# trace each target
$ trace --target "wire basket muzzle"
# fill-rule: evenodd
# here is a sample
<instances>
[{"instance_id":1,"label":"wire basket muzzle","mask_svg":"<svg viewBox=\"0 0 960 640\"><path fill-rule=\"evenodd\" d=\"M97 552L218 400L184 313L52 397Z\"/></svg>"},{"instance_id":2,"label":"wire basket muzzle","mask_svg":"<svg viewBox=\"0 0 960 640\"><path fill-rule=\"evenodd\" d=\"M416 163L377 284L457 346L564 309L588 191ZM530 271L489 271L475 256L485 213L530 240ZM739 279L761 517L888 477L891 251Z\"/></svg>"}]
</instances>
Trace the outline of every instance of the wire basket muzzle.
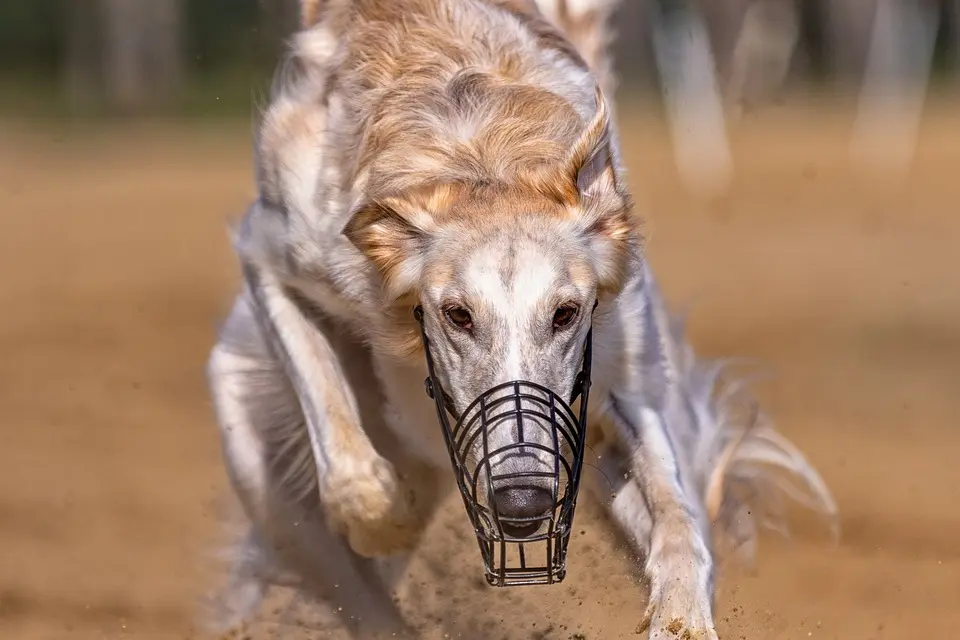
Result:
<instances>
[{"instance_id":1,"label":"wire basket muzzle","mask_svg":"<svg viewBox=\"0 0 960 640\"><path fill-rule=\"evenodd\" d=\"M435 375L427 337L423 334L429 373L425 383L427 394L434 400L458 487L481 552L487 582L495 587L559 583L566 576L566 556L573 523L583 461L589 383L592 329L585 340L583 369L576 376L569 402L547 388L534 382L517 380L498 385L481 394L457 417L452 401ZM449 416L458 418L451 427Z\"/></svg>"},{"instance_id":2,"label":"wire basket muzzle","mask_svg":"<svg viewBox=\"0 0 960 640\"><path fill-rule=\"evenodd\" d=\"M532 382L514 381L489 389L468 408L451 432L455 474L465 506L474 528L485 564L487 581L494 585L550 583L562 580L565 575L565 559L577 497L583 456L583 429L571 406L551 390Z\"/></svg>"}]
</instances>

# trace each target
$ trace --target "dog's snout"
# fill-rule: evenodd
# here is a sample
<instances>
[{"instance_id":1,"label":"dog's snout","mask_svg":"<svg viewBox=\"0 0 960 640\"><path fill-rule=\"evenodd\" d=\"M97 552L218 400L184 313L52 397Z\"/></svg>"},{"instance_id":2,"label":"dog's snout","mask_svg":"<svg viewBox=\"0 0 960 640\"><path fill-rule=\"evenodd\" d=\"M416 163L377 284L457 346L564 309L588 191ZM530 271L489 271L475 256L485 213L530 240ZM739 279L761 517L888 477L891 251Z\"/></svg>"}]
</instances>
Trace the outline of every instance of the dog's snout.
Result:
<instances>
[{"instance_id":1,"label":"dog's snout","mask_svg":"<svg viewBox=\"0 0 960 640\"><path fill-rule=\"evenodd\" d=\"M536 487L506 487L495 491L494 498L504 533L509 536L516 538L523 538L534 534L540 526L543 518L549 513L554 506L552 492L544 488Z\"/></svg>"}]
</instances>

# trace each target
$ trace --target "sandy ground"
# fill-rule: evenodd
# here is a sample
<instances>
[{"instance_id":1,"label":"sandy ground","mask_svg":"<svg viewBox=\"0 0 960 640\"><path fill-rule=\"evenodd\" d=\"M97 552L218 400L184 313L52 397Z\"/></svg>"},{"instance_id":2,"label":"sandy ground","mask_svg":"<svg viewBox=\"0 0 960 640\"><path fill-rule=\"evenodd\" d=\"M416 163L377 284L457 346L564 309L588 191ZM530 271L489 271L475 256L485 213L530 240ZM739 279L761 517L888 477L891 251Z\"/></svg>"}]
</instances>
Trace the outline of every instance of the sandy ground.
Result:
<instances>
[{"instance_id":1,"label":"sandy ground","mask_svg":"<svg viewBox=\"0 0 960 640\"><path fill-rule=\"evenodd\" d=\"M946 105L933 109L923 131L914 178L900 188L889 178L855 180L844 166L844 118L808 109L771 112L736 133L737 185L724 202L700 205L681 192L661 127L622 108L630 177L649 225L649 254L672 301L690 308L693 341L704 354L756 357L772 375L757 390L767 409L820 468L842 508L843 538L833 547L815 524L801 519L793 541L764 537L756 571L724 570L716 612L722 639L908 639L954 637L960 625L960 466L954 462L960 447L960 216L956 210L960 189L960 120ZM212 558L228 494L201 367L237 280L223 222L241 211L252 192L247 126L124 125L105 131L74 126L38 127L0 121L0 608L0 639L203 638L201 597L215 584ZM442 516L457 536L436 528L439 539L415 566L403 603L419 619L451 619L463 638L631 638L645 604L629 556L595 520L596 510L583 504L565 583L555 587L507 592L478 587L479 560L456 502ZM300 606L266 608L271 623L252 628L253 636L324 637L324 631L303 631Z\"/></svg>"}]
</instances>

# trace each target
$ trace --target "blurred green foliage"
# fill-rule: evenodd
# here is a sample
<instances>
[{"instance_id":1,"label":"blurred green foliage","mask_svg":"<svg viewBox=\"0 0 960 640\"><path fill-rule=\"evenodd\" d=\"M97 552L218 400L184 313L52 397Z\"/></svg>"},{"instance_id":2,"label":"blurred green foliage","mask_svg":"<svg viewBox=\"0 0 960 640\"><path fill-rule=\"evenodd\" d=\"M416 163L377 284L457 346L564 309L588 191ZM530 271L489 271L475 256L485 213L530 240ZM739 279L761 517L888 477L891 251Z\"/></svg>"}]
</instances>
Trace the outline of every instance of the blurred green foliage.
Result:
<instances>
[{"instance_id":1,"label":"blurred green foliage","mask_svg":"<svg viewBox=\"0 0 960 640\"><path fill-rule=\"evenodd\" d=\"M283 26L256 0L183 0L183 18L185 61L189 72L204 73L229 71L238 67L267 70L273 66L284 32ZM0 71L16 73L57 74L65 53L66 20L68 15L67 3L78 3L88 6L90 11L98 10L97 0L3 0L0 4Z\"/></svg>"},{"instance_id":2,"label":"blurred green foliage","mask_svg":"<svg viewBox=\"0 0 960 640\"><path fill-rule=\"evenodd\" d=\"M0 72L24 72L46 74L56 73L63 55L65 25L63 23L65 13L62 6L65 2L84 0L4 0L0 5Z\"/></svg>"},{"instance_id":3,"label":"blurred green foliage","mask_svg":"<svg viewBox=\"0 0 960 640\"><path fill-rule=\"evenodd\" d=\"M186 114L226 113L249 114L266 91L285 39L296 19L296 0L182 0L182 60L185 83L172 108ZM102 0L0 0L0 110L14 109L27 113L76 111L77 105L67 106L63 88L63 80L71 23L81 11L102 11ZM842 0L802 0L802 38L805 44L808 80L819 82L831 75L831 51L824 32L825 2L838 2ZM943 18L938 36L935 65L939 73L949 69L955 74L960 61L952 11L960 10L960 3L953 4L939 3ZM617 47L622 84L640 92L655 88L638 71L634 58L640 49L633 42L639 38L622 22L617 29L626 40ZM95 42L101 42L96 15L91 20Z\"/></svg>"},{"instance_id":4,"label":"blurred green foliage","mask_svg":"<svg viewBox=\"0 0 960 640\"><path fill-rule=\"evenodd\" d=\"M192 71L201 73L220 72L238 67L258 70L269 73L275 64L285 31L272 14L265 13L256 0L185 0L185 45L188 56L188 68Z\"/></svg>"},{"instance_id":5,"label":"blurred green foliage","mask_svg":"<svg viewBox=\"0 0 960 640\"><path fill-rule=\"evenodd\" d=\"M266 89L290 26L285 24L278 0L182 0L182 59L186 84L173 109L180 114L249 114ZM76 106L68 106L61 87L72 11L101 11L100 0L0 0L0 110L35 115L61 115L78 110ZM85 115L93 115L102 105L87 105ZM93 33L94 38L101 39L102 33ZM95 18L88 23L98 25Z\"/></svg>"}]
</instances>

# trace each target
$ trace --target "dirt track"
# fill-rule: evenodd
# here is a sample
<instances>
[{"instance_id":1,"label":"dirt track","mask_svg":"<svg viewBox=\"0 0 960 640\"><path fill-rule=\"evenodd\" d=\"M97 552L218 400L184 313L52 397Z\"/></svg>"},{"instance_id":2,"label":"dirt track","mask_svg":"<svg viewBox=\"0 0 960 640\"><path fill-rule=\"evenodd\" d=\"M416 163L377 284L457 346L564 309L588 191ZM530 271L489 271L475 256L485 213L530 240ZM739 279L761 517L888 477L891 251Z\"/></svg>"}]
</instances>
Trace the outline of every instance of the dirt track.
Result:
<instances>
[{"instance_id":1,"label":"dirt track","mask_svg":"<svg viewBox=\"0 0 960 640\"><path fill-rule=\"evenodd\" d=\"M730 199L707 207L681 196L660 130L622 110L631 178L649 224L650 255L672 301L691 304L693 342L707 355L755 356L774 374L758 391L780 426L815 462L836 494L844 518L841 546L832 549L814 526L800 526L793 542L764 538L756 574L724 573L717 611L722 639L838 638L843 640L954 637L960 625L960 466L954 462L960 447L960 211L960 117L931 116L923 133L915 178L906 191L891 192L887 181L857 183L843 169L843 122L813 113L772 114L742 130L736 147L742 173ZM203 361L232 292L236 274L224 228L225 217L241 212L252 191L247 127L122 127L103 134L77 128L31 129L0 123L0 428L0 639L202 638L197 601L210 584L210 560L226 485L202 373ZM568 638L578 632L591 639L631 637L645 603L623 550L589 520L597 513L587 505L577 515L585 532L573 543L568 580L560 587L518 593L477 589L471 581L478 568L474 543L450 537L416 568L408 605L426 615L458 618L464 638ZM443 578L438 596L430 572L447 574L445 550L461 547L466 565ZM287 632L300 621L299 614L281 611L273 631ZM457 527L464 518L454 502L445 517Z\"/></svg>"}]
</instances>

